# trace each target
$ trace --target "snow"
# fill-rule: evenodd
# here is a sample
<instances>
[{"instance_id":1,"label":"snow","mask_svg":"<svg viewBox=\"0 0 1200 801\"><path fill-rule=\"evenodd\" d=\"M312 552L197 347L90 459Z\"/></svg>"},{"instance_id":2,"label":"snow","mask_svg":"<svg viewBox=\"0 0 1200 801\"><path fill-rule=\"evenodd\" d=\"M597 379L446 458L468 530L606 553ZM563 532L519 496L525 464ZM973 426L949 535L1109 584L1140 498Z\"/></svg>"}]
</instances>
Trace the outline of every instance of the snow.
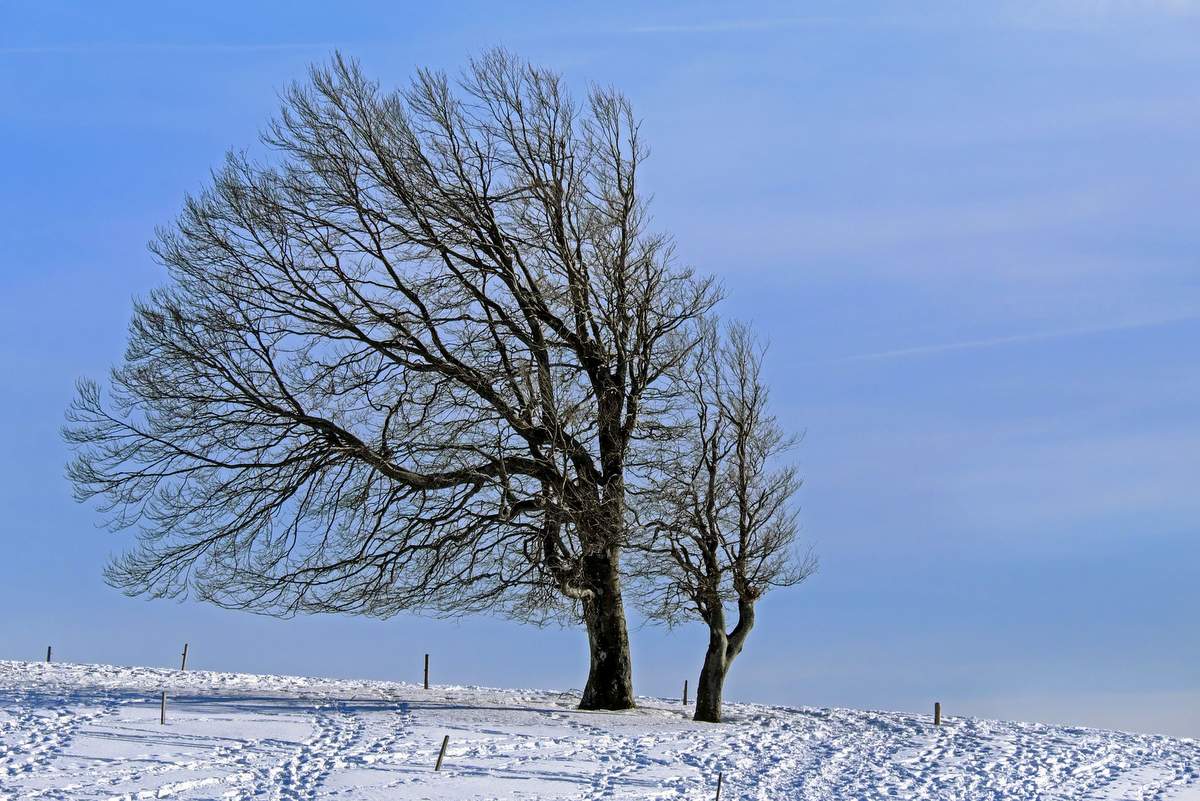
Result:
<instances>
[{"instance_id":1,"label":"snow","mask_svg":"<svg viewBox=\"0 0 1200 801\"><path fill-rule=\"evenodd\" d=\"M1182 801L1200 798L1200 742L1150 735L949 717L936 729L927 717L896 713L729 704L727 725L691 723L678 701L640 698L639 709L615 714L576 711L577 693L439 686L428 690L409 684L107 666L0 661L0 800L45 799L604 799L712 799L722 772L722 799L1128 799ZM451 740L442 771L432 771L444 734ZM159 724L159 692L168 692L167 723Z\"/></svg>"}]
</instances>

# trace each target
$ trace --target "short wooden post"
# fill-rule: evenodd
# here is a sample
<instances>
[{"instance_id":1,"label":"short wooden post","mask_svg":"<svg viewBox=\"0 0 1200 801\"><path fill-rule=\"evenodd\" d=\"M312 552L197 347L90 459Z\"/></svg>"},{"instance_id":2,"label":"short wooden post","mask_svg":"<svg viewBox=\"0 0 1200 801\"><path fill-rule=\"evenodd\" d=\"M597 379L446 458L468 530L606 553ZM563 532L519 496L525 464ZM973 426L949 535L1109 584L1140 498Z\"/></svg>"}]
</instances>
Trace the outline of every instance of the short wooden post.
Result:
<instances>
[{"instance_id":1,"label":"short wooden post","mask_svg":"<svg viewBox=\"0 0 1200 801\"><path fill-rule=\"evenodd\" d=\"M716 793L716 801L720 801L723 774L718 772L718 779Z\"/></svg>"},{"instance_id":2,"label":"short wooden post","mask_svg":"<svg viewBox=\"0 0 1200 801\"><path fill-rule=\"evenodd\" d=\"M683 686L682 703L685 707L688 703L688 681L685 679Z\"/></svg>"},{"instance_id":3,"label":"short wooden post","mask_svg":"<svg viewBox=\"0 0 1200 801\"><path fill-rule=\"evenodd\" d=\"M940 726L941 720L941 706L940 702L935 702L934 707L934 726Z\"/></svg>"},{"instance_id":4,"label":"short wooden post","mask_svg":"<svg viewBox=\"0 0 1200 801\"><path fill-rule=\"evenodd\" d=\"M165 725L165 721L166 703L167 695L166 691L162 691L161 695L160 716L160 725Z\"/></svg>"},{"instance_id":5,"label":"short wooden post","mask_svg":"<svg viewBox=\"0 0 1200 801\"><path fill-rule=\"evenodd\" d=\"M435 772L440 771L446 751L448 746L449 736L445 734L435 766Z\"/></svg>"},{"instance_id":6,"label":"short wooden post","mask_svg":"<svg viewBox=\"0 0 1200 801\"><path fill-rule=\"evenodd\" d=\"M46 654L46 662L49 663L51 662L52 646L48 646Z\"/></svg>"},{"instance_id":7,"label":"short wooden post","mask_svg":"<svg viewBox=\"0 0 1200 801\"><path fill-rule=\"evenodd\" d=\"M188 643L185 642L182 653L181 671L186 671L186 664L188 652Z\"/></svg>"},{"instance_id":8,"label":"short wooden post","mask_svg":"<svg viewBox=\"0 0 1200 801\"><path fill-rule=\"evenodd\" d=\"M424 689L429 690L429 664L430 658L428 652L424 656Z\"/></svg>"}]
</instances>

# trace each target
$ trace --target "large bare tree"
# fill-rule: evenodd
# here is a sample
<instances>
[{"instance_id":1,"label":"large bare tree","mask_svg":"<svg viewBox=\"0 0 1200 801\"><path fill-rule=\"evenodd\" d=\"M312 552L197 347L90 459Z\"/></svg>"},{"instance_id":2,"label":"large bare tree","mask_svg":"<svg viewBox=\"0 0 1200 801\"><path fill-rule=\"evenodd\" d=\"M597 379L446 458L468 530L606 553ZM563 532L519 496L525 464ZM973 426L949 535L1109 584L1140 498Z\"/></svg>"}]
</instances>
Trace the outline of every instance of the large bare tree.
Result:
<instances>
[{"instance_id":1,"label":"large bare tree","mask_svg":"<svg viewBox=\"0 0 1200 801\"><path fill-rule=\"evenodd\" d=\"M669 237L651 232L637 178L646 152L628 101L613 90L593 89L582 104L572 100L559 76L493 50L472 63L457 80L423 70L404 91L383 91L340 55L285 94L281 115L264 132L265 155L235 154L151 246L170 280L135 307L126 359L110 376L111 394L83 381L65 432L77 455L68 471L81 499L97 497L112 526L137 529L137 545L108 566L109 581L130 593L173 596L190 592L216 604L271 613L342 612L387 616L408 608L451 615L487 610L535 621L573 619L586 625L592 659L581 707L617 709L634 705L619 559L627 537L626 460L677 388L664 378L690 351L695 321L716 299L712 284L673 264Z\"/></svg>"},{"instance_id":2,"label":"large bare tree","mask_svg":"<svg viewBox=\"0 0 1200 801\"><path fill-rule=\"evenodd\" d=\"M697 687L695 721L721 721L723 685L733 661L741 653L755 622L755 604L771 588L793 586L807 579L817 567L812 554L796 550L797 514L793 499L800 483L794 465L778 462L795 443L770 411L761 372L763 352L745 325L708 323L677 380L681 393L673 435L665 439L656 459L648 460L650 478L638 488L639 502L634 508L644 524L634 565L641 604L651 618L673 625L699 618L708 628L708 643Z\"/></svg>"}]
</instances>

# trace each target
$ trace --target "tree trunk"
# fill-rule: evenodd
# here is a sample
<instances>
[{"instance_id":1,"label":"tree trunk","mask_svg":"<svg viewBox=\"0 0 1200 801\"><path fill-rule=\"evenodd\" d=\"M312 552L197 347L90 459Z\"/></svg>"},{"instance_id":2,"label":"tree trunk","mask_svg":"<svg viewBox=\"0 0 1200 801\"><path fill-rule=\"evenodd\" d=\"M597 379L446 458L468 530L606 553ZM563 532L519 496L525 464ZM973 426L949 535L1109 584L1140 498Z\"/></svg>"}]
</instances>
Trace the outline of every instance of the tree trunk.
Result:
<instances>
[{"instance_id":1,"label":"tree trunk","mask_svg":"<svg viewBox=\"0 0 1200 801\"><path fill-rule=\"evenodd\" d=\"M617 710L634 708L629 642L618 571L619 551L615 548L585 560L585 568L590 579L589 584L595 593L594 597L584 603L584 620L588 635L590 658L589 674L579 709Z\"/></svg>"},{"instance_id":2,"label":"tree trunk","mask_svg":"<svg viewBox=\"0 0 1200 801\"><path fill-rule=\"evenodd\" d=\"M728 639L722 629L715 628L710 630L709 642L697 688L695 713L693 719L697 721L720 723L721 719L723 686L729 665L727 654Z\"/></svg>"},{"instance_id":3,"label":"tree trunk","mask_svg":"<svg viewBox=\"0 0 1200 801\"><path fill-rule=\"evenodd\" d=\"M709 620L710 635L709 642L697 689L696 710L693 719L697 721L720 723L722 716L723 685L733 661L741 652L755 621L754 601L743 598L738 601L738 621L733 630L727 634L724 627L725 619L723 609L718 602L714 602Z\"/></svg>"}]
</instances>

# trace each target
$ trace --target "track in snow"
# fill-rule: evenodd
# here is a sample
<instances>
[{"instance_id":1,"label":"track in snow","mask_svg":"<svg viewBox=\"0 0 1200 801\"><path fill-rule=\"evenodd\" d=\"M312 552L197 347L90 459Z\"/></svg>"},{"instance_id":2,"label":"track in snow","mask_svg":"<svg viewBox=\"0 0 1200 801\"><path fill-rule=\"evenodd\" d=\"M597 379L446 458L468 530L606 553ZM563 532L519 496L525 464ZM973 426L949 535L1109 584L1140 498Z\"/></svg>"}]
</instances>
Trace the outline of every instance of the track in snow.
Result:
<instances>
[{"instance_id":1,"label":"track in snow","mask_svg":"<svg viewBox=\"0 0 1200 801\"><path fill-rule=\"evenodd\" d=\"M108 667L0 662L0 801L162 798L285 801L328 799L469 799L531 797L546 799L711 799L717 773L724 773L723 799L830 801L1001 799L1179 801L1200 790L1200 745L1196 741L1066 727L951 718L935 730L924 717L890 713L729 705L731 724L716 726L691 723L677 705L641 698L641 709L627 713L581 713L568 694L444 687L426 691L412 685ZM444 770L436 775L431 769L443 733L452 737ZM157 693L166 688L171 696L167 726L158 725Z\"/></svg>"},{"instance_id":2,"label":"track in snow","mask_svg":"<svg viewBox=\"0 0 1200 801\"><path fill-rule=\"evenodd\" d=\"M0 694L0 704L11 713L1 731L4 737L0 745L0 776L9 784L24 774L32 774L48 769L57 756L63 752L82 728L115 712L116 704L108 695L95 699L95 703L80 709L56 695L33 692L10 691Z\"/></svg>"}]
</instances>

